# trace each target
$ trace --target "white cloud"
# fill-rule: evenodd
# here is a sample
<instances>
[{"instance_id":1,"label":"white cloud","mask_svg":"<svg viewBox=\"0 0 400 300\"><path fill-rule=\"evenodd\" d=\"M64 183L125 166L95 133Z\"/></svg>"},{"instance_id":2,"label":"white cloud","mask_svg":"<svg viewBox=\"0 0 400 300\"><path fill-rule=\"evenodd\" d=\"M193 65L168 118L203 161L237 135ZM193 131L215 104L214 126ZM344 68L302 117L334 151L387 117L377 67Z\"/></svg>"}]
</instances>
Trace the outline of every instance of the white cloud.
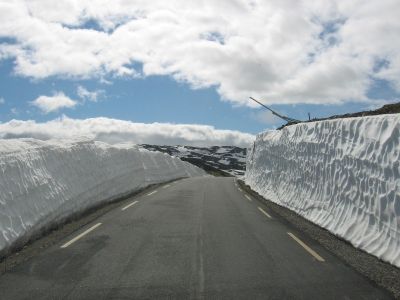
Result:
<instances>
[{"instance_id":1,"label":"white cloud","mask_svg":"<svg viewBox=\"0 0 400 300\"><path fill-rule=\"evenodd\" d=\"M48 113L57 111L63 108L71 108L73 107L78 103L65 95L61 92L57 92L52 96L40 96L36 99L31 102L31 104L37 107L43 112L46 114Z\"/></svg>"},{"instance_id":2,"label":"white cloud","mask_svg":"<svg viewBox=\"0 0 400 300\"><path fill-rule=\"evenodd\" d=\"M4 104L5 103L5 99L1 97L0 98L0 104Z\"/></svg>"},{"instance_id":3,"label":"white cloud","mask_svg":"<svg viewBox=\"0 0 400 300\"><path fill-rule=\"evenodd\" d=\"M102 90L89 91L85 88L82 86L78 86L77 89L77 94L81 99L85 101L88 100L88 101L97 102L99 97L105 92Z\"/></svg>"},{"instance_id":4,"label":"white cloud","mask_svg":"<svg viewBox=\"0 0 400 300\"><path fill-rule=\"evenodd\" d=\"M249 146L256 137L250 134L231 130L220 130L208 125L184 124L156 123L146 124L107 118L94 118L81 120L64 117L43 123L39 123L35 121L29 121L13 120L6 123L0 124L0 138L33 138L45 140L55 138L61 139L82 137L112 143L128 142L128 141L140 144L144 143L164 145L195 145L200 146L223 145L234 145L244 147Z\"/></svg>"},{"instance_id":5,"label":"white cloud","mask_svg":"<svg viewBox=\"0 0 400 300\"><path fill-rule=\"evenodd\" d=\"M274 115L269 111L261 110L263 111L259 111L252 114L253 119L254 119L261 123L268 125L274 125L282 123L282 120Z\"/></svg>"},{"instance_id":6,"label":"white cloud","mask_svg":"<svg viewBox=\"0 0 400 300\"><path fill-rule=\"evenodd\" d=\"M187 1L183 0L139 0L133 1L79 0L20 0L0 2L0 35L15 39L12 43L3 43L0 47L0 59L15 57L15 73L25 76L43 78L55 75L77 77L132 76L169 75L179 81L187 82L196 88L215 86L223 99L242 104L250 104L248 96L260 97L267 103L339 103L347 101L368 101L367 92L374 78L388 80L400 92L400 19L398 15L400 4L398 0L367 1L363 0L340 1L252 0ZM382 68L375 68L380 61L386 62ZM91 24L91 29L84 29L86 24Z\"/></svg>"}]
</instances>

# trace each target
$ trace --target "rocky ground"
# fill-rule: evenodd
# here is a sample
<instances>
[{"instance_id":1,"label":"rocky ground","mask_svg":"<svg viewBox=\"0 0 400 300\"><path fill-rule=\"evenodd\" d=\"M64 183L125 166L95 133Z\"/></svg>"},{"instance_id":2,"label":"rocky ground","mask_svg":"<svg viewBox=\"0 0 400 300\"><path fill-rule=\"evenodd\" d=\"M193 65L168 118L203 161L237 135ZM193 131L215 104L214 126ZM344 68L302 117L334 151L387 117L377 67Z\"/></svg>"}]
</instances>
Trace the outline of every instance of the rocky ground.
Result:
<instances>
[{"instance_id":1,"label":"rocky ground","mask_svg":"<svg viewBox=\"0 0 400 300\"><path fill-rule=\"evenodd\" d=\"M328 120L344 118L359 117L378 115L385 114L391 114L400 113L400 102L396 103L390 104L385 105L378 109L374 110L357 112L355 113L349 113L341 115L336 115L325 118L315 118L307 121L301 122L299 123L313 122L325 120ZM287 126L293 125L298 123L287 123L278 128L278 130L279 130Z\"/></svg>"},{"instance_id":2,"label":"rocky ground","mask_svg":"<svg viewBox=\"0 0 400 300\"><path fill-rule=\"evenodd\" d=\"M180 158L202 168L213 175L226 176L235 176L239 177L244 175L246 164L246 155L247 149L233 146L218 146L204 147L182 146L163 146L143 144L140 146L151 151L160 151Z\"/></svg>"}]
</instances>

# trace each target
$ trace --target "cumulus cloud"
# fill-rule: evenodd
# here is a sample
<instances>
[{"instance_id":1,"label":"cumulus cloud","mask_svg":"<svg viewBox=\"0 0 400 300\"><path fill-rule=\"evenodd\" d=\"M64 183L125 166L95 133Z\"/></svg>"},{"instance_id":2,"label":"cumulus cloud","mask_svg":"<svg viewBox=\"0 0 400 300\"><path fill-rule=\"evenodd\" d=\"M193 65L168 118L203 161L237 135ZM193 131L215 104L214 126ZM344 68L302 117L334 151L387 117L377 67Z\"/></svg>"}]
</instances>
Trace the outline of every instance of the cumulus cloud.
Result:
<instances>
[{"instance_id":1,"label":"cumulus cloud","mask_svg":"<svg viewBox=\"0 0 400 300\"><path fill-rule=\"evenodd\" d=\"M57 92L52 96L40 96L36 99L31 102L31 104L37 107L43 112L46 114L57 111L63 108L70 108L74 107L77 103L77 102L71 99L61 92Z\"/></svg>"},{"instance_id":2,"label":"cumulus cloud","mask_svg":"<svg viewBox=\"0 0 400 300\"><path fill-rule=\"evenodd\" d=\"M82 86L78 86L77 89L77 94L82 100L87 101L97 102L99 97L105 92L103 90L99 90L91 91L87 90L86 88Z\"/></svg>"},{"instance_id":3,"label":"cumulus cloud","mask_svg":"<svg viewBox=\"0 0 400 300\"><path fill-rule=\"evenodd\" d=\"M109 1L105 0L18 0L0 2L0 37L7 37L11 41L0 44L0 59L15 58L15 73L40 79L55 75L84 78L111 76L145 77L152 75L168 75L179 81L187 82L194 88L215 87L223 99L241 104L248 103L248 95L260 98L267 103L339 103L347 101L369 101L367 94L374 79L387 80L400 92L400 19L398 15L400 4L398 0L367 1L363 0L334 1L262 0L208 0L204 1L166 0Z\"/></svg>"},{"instance_id":4,"label":"cumulus cloud","mask_svg":"<svg viewBox=\"0 0 400 300\"><path fill-rule=\"evenodd\" d=\"M4 104L5 103L5 99L1 97L0 98L0 104Z\"/></svg>"},{"instance_id":5,"label":"cumulus cloud","mask_svg":"<svg viewBox=\"0 0 400 300\"><path fill-rule=\"evenodd\" d=\"M232 145L244 147L248 147L255 137L251 134L230 130L220 130L208 125L184 124L156 123L146 124L107 118L94 118L81 120L77 119L73 119L63 116L63 117L43 123L39 123L35 121L29 121L13 120L6 123L0 124L0 138L34 138L44 140L56 138L57 139L64 139L81 137L110 143L131 142L139 144L145 143L149 144L168 145L186 145L201 146L224 145Z\"/></svg>"},{"instance_id":6,"label":"cumulus cloud","mask_svg":"<svg viewBox=\"0 0 400 300\"><path fill-rule=\"evenodd\" d=\"M254 119L261 123L268 125L274 125L282 123L281 119L274 115L269 111L261 110L263 111L259 111L252 114L253 119Z\"/></svg>"}]
</instances>

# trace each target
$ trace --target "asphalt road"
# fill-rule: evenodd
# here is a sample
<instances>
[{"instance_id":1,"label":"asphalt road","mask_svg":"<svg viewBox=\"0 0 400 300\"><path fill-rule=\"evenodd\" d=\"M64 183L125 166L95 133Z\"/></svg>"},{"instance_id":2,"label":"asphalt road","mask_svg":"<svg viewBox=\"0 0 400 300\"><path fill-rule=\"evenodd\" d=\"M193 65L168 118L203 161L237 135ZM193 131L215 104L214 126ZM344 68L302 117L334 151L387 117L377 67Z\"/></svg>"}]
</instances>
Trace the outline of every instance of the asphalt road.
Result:
<instances>
[{"instance_id":1,"label":"asphalt road","mask_svg":"<svg viewBox=\"0 0 400 300\"><path fill-rule=\"evenodd\" d=\"M0 299L7 299L391 299L389 295L346 265L315 242L296 230L239 189L232 178L203 177L182 180L151 190L146 194L123 201L120 207L111 211L64 239L61 243L45 250L39 255L17 266L0 277Z\"/></svg>"}]
</instances>

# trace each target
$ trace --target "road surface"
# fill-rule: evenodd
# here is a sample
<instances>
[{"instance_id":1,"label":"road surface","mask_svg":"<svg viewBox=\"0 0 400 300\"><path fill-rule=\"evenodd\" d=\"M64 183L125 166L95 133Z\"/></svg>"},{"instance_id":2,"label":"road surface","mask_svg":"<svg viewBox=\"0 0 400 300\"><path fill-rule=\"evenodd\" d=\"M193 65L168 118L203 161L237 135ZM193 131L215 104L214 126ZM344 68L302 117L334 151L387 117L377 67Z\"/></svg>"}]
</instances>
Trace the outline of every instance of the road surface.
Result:
<instances>
[{"instance_id":1,"label":"road surface","mask_svg":"<svg viewBox=\"0 0 400 300\"><path fill-rule=\"evenodd\" d=\"M45 250L39 255L28 260L0 277L0 299L7 299L390 299L390 295L375 286L305 235L296 230L239 189L233 178L202 177L182 180L159 187L139 197L135 197L122 201L120 207L109 212L64 239L60 243Z\"/></svg>"}]
</instances>

